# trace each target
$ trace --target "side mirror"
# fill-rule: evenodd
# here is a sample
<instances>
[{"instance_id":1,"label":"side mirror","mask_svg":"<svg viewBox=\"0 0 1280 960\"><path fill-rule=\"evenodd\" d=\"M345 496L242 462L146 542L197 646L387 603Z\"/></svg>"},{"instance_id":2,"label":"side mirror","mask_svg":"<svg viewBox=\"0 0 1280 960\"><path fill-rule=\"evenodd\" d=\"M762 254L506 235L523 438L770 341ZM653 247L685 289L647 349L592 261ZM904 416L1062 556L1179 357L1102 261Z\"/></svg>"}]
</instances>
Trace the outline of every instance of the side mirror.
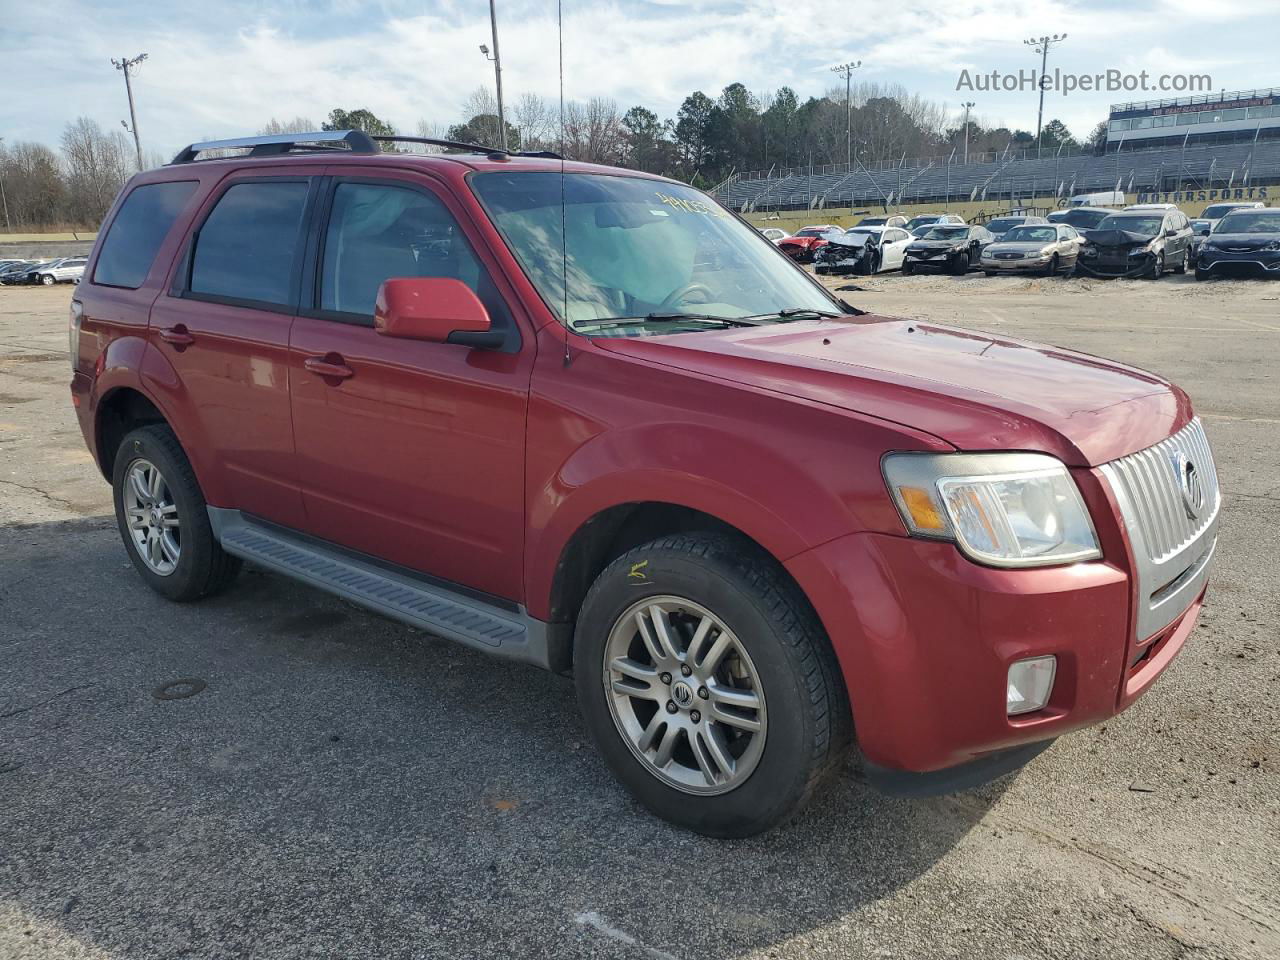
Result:
<instances>
[{"instance_id":1,"label":"side mirror","mask_svg":"<svg viewBox=\"0 0 1280 960\"><path fill-rule=\"evenodd\" d=\"M386 279L380 286L375 303L374 324L377 333L394 338L466 345L475 348L497 349L505 340L502 332L493 330L488 312L474 292L461 281L451 278L417 277L400 277Z\"/></svg>"},{"instance_id":2,"label":"side mirror","mask_svg":"<svg viewBox=\"0 0 1280 960\"><path fill-rule=\"evenodd\" d=\"M1176 229L1170 228L1165 231L1164 236L1167 238L1172 238L1177 236L1178 232Z\"/></svg>"}]
</instances>

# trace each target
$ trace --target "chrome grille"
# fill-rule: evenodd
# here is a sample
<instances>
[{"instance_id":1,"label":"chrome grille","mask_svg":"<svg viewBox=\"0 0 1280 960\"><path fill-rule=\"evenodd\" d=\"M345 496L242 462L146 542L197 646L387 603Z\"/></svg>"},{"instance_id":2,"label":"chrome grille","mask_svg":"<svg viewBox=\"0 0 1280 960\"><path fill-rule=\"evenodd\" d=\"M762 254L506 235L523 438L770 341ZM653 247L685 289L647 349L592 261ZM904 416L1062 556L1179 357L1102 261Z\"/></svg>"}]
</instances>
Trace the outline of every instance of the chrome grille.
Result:
<instances>
[{"instance_id":1,"label":"chrome grille","mask_svg":"<svg viewBox=\"0 0 1280 960\"><path fill-rule=\"evenodd\" d=\"M1196 419L1174 435L1149 448L1111 462L1101 468L1119 504L1135 555L1139 606L1136 628L1140 640L1163 628L1195 599L1208 575L1208 562L1214 546L1221 497L1214 459L1200 420ZM1181 474L1187 463L1194 465L1202 496L1198 509L1188 510Z\"/></svg>"},{"instance_id":2,"label":"chrome grille","mask_svg":"<svg viewBox=\"0 0 1280 960\"><path fill-rule=\"evenodd\" d=\"M1158 564L1171 557L1197 538L1216 516L1219 496L1218 481L1214 461L1200 421L1195 419L1176 434L1158 444L1108 465L1114 481L1123 491L1132 504L1136 515L1132 518L1139 527L1151 561ZM1180 478L1174 467L1180 455L1193 463L1199 473L1203 491L1203 505L1197 518L1191 519L1184 507Z\"/></svg>"}]
</instances>

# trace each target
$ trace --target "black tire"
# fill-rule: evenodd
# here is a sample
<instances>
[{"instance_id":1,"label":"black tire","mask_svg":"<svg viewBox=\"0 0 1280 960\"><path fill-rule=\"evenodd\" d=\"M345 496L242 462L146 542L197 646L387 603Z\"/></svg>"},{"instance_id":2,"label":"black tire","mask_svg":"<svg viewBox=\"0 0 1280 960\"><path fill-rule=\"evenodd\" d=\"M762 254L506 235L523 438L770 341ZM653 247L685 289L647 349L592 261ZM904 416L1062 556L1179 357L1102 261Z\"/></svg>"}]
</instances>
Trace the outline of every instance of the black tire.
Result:
<instances>
[{"instance_id":1,"label":"black tire","mask_svg":"<svg viewBox=\"0 0 1280 960\"><path fill-rule=\"evenodd\" d=\"M904 260L904 261L901 267L901 273L905 276L911 276L914 272L914 266L908 261Z\"/></svg>"},{"instance_id":2,"label":"black tire","mask_svg":"<svg viewBox=\"0 0 1280 960\"><path fill-rule=\"evenodd\" d=\"M1189 251L1184 250L1182 255L1178 263L1174 268L1173 272L1177 274L1184 275L1187 273L1188 267L1188 262L1190 258Z\"/></svg>"},{"instance_id":3,"label":"black tire","mask_svg":"<svg viewBox=\"0 0 1280 960\"><path fill-rule=\"evenodd\" d=\"M949 265L949 271L952 275L961 276L966 274L968 269L967 260L967 255L958 255L952 259Z\"/></svg>"},{"instance_id":4,"label":"black tire","mask_svg":"<svg viewBox=\"0 0 1280 960\"><path fill-rule=\"evenodd\" d=\"M1165 267L1164 256L1163 252L1159 252L1156 256L1146 278L1150 280L1159 280L1163 275Z\"/></svg>"},{"instance_id":5,"label":"black tire","mask_svg":"<svg viewBox=\"0 0 1280 960\"><path fill-rule=\"evenodd\" d=\"M226 588L234 579L242 565L240 559L224 552L214 537L209 520L206 503L189 462L175 435L167 425L153 424L133 430L125 436L116 454L113 471L113 498L119 531L130 559L143 580L156 592L173 601L184 602L210 596ZM129 531L123 498L129 467L140 459L149 460L163 475L174 503L181 528L181 547L175 569L166 576L152 571L141 557Z\"/></svg>"},{"instance_id":6,"label":"black tire","mask_svg":"<svg viewBox=\"0 0 1280 960\"><path fill-rule=\"evenodd\" d=\"M51 274L45 274L40 276L39 280L42 285L54 285L56 282L56 278Z\"/></svg>"},{"instance_id":7,"label":"black tire","mask_svg":"<svg viewBox=\"0 0 1280 960\"><path fill-rule=\"evenodd\" d=\"M1051 258L1047 272L1047 276L1052 277L1058 274L1060 269L1060 260L1059 256L1056 252Z\"/></svg>"},{"instance_id":8,"label":"black tire","mask_svg":"<svg viewBox=\"0 0 1280 960\"><path fill-rule=\"evenodd\" d=\"M997 276L997 271L984 270L984 275L989 278Z\"/></svg>"},{"instance_id":9,"label":"black tire","mask_svg":"<svg viewBox=\"0 0 1280 960\"><path fill-rule=\"evenodd\" d=\"M864 255L860 260L858 266L858 270L860 274L865 276L875 274L879 268L879 254Z\"/></svg>"},{"instance_id":10,"label":"black tire","mask_svg":"<svg viewBox=\"0 0 1280 960\"><path fill-rule=\"evenodd\" d=\"M574 647L574 673L580 705L593 740L614 774L640 802L661 818L710 837L744 837L760 833L788 819L808 801L827 773L843 759L852 737L852 717L836 657L812 607L775 561L747 540L725 534L696 532L670 536L636 547L610 564L591 586L577 620ZM763 749L756 766L741 784L723 793L708 795L689 793L665 782L635 755L615 723L604 681L606 642L616 622L636 601L651 596L674 596L693 601L714 612L738 638L757 668L768 713Z\"/></svg>"},{"instance_id":11,"label":"black tire","mask_svg":"<svg viewBox=\"0 0 1280 960\"><path fill-rule=\"evenodd\" d=\"M1213 272L1201 269L1197 264L1194 271L1195 281L1204 281L1208 280L1212 277L1212 273Z\"/></svg>"}]
</instances>

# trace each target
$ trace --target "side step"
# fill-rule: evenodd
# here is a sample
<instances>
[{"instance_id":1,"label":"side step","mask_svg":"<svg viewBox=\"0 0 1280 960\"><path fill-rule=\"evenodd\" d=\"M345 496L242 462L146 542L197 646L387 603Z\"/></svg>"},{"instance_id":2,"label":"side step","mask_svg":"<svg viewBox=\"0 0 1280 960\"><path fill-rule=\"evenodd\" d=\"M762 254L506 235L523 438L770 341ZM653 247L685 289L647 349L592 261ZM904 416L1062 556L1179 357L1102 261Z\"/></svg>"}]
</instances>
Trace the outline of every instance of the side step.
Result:
<instances>
[{"instance_id":1,"label":"side step","mask_svg":"<svg viewBox=\"0 0 1280 960\"><path fill-rule=\"evenodd\" d=\"M523 613L505 610L476 599L361 560L324 544L256 522L239 511L208 507L212 531L227 552L427 632L438 635L491 654L531 663L550 670L546 624Z\"/></svg>"}]
</instances>

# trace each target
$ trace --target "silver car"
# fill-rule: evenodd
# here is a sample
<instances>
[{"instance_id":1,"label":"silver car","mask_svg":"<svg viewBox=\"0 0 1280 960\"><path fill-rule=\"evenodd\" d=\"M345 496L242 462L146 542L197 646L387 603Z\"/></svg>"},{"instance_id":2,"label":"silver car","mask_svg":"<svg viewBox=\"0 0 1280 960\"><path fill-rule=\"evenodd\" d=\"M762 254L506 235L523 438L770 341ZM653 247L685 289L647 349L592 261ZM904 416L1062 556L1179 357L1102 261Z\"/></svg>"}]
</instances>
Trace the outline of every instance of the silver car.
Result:
<instances>
[{"instance_id":1,"label":"silver car","mask_svg":"<svg viewBox=\"0 0 1280 960\"><path fill-rule=\"evenodd\" d=\"M988 245L982 252L981 267L988 278L1003 272L1041 272L1051 275L1072 270L1076 264L1083 239L1069 224L1045 224L1018 225L1005 232L1001 239Z\"/></svg>"},{"instance_id":2,"label":"silver car","mask_svg":"<svg viewBox=\"0 0 1280 960\"><path fill-rule=\"evenodd\" d=\"M65 282L79 283L82 277L87 260L85 257L69 258L56 261L36 271L36 281L44 285L52 285L56 283Z\"/></svg>"}]
</instances>

